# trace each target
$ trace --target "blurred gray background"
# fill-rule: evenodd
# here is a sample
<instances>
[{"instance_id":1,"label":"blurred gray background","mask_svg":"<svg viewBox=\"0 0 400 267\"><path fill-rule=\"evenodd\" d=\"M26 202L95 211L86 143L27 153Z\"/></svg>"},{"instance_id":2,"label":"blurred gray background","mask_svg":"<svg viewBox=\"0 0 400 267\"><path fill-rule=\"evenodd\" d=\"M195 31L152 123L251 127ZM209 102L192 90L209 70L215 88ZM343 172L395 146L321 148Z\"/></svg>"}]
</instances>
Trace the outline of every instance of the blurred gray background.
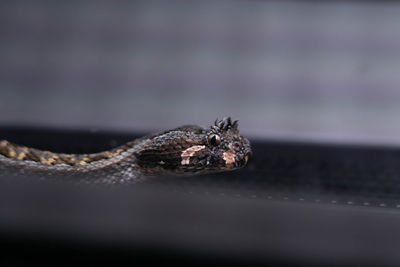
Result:
<instances>
[{"instance_id":1,"label":"blurred gray background","mask_svg":"<svg viewBox=\"0 0 400 267\"><path fill-rule=\"evenodd\" d=\"M104 129L151 131L169 128L189 123L207 126L217 117L230 116L240 120L240 130L248 136L262 138L298 139L348 142L400 144L400 3L392 2L356 1L352 2L340 1L325 2L312 1L167 1L4 1L0 2L0 125L31 125L63 128Z\"/></svg>"}]
</instances>

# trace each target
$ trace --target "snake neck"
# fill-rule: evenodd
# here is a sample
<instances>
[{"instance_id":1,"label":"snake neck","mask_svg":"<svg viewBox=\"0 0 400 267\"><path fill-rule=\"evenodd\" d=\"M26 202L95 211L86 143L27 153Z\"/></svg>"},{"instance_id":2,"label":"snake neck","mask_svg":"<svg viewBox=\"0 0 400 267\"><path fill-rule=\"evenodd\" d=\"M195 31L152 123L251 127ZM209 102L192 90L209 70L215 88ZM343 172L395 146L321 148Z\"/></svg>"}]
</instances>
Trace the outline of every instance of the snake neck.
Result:
<instances>
[{"instance_id":1,"label":"snake neck","mask_svg":"<svg viewBox=\"0 0 400 267\"><path fill-rule=\"evenodd\" d=\"M140 142L144 140L141 139L135 140L113 149L97 153L87 154L73 154L57 153L28 147L15 144L5 140L0 140L0 154L14 161L22 162L27 161L38 163L42 165L49 166L59 165L60 164L70 166L84 166L98 162L103 162L115 158L119 158L123 155L125 155Z\"/></svg>"}]
</instances>

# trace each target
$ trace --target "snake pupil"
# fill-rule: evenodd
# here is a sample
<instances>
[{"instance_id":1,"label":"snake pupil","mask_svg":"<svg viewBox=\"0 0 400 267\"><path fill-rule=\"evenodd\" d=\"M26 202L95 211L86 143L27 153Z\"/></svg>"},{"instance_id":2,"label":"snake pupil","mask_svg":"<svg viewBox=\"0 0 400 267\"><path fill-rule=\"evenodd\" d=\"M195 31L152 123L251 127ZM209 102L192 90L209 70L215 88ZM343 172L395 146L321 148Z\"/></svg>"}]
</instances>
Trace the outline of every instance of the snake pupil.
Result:
<instances>
[{"instance_id":1,"label":"snake pupil","mask_svg":"<svg viewBox=\"0 0 400 267\"><path fill-rule=\"evenodd\" d=\"M220 144L221 140L219 135L213 134L209 136L208 139L208 140L211 145L216 146Z\"/></svg>"}]
</instances>

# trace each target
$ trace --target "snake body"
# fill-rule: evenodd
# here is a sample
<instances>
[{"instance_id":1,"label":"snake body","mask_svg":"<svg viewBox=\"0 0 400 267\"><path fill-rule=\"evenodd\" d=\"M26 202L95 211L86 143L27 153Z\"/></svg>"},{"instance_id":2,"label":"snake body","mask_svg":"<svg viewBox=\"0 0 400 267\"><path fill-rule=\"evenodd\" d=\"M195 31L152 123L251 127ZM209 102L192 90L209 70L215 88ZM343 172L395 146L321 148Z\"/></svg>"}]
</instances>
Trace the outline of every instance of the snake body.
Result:
<instances>
[{"instance_id":1,"label":"snake body","mask_svg":"<svg viewBox=\"0 0 400 267\"><path fill-rule=\"evenodd\" d=\"M142 137L110 150L98 153L88 154L66 154L40 150L14 144L5 140L0 140L0 176L33 176L42 179L71 179L78 183L102 183L109 184L132 183L145 180L150 177L165 175L187 175L226 171L241 168L245 166L251 154L250 142L239 134L238 121L232 121L230 117L220 120L216 120L214 124L208 128L204 128L197 126L184 126L153 135Z\"/></svg>"}]
</instances>

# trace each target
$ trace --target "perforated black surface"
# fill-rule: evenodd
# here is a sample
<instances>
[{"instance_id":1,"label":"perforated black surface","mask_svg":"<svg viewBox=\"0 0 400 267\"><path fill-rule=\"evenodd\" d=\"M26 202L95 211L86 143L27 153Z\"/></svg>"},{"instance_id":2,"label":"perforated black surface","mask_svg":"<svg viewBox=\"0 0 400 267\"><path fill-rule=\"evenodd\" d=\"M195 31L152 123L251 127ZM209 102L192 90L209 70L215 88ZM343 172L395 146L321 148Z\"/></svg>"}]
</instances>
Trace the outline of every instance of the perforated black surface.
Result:
<instances>
[{"instance_id":1,"label":"perforated black surface","mask_svg":"<svg viewBox=\"0 0 400 267\"><path fill-rule=\"evenodd\" d=\"M399 263L400 259L394 249L400 244L399 177L400 149L390 148L260 141L252 140L254 156L244 170L213 175L178 178L164 178L128 188L122 188L122 192L100 188L89 189L56 187L49 190L38 185L27 188L20 188L8 185L1 188L0 231L10 248L26 249L34 245L37 256L51 249L54 255L68 254L80 261L80 253L85 253L92 260L97 262L105 260L103 251L107 252L107 260L133 261L129 254L140 260L166 260L170 262L185 264L199 262L247 263L324 264L349 265L356 263L370 265L390 265ZM11 141L46 149L63 152L96 152L122 143L139 135L99 132L81 132L41 129L1 128L0 136Z\"/></svg>"},{"instance_id":2,"label":"perforated black surface","mask_svg":"<svg viewBox=\"0 0 400 267\"><path fill-rule=\"evenodd\" d=\"M400 204L400 148L361 146L309 143L252 140L253 157L246 168L238 171L209 175L165 179L148 181L151 184L168 185L168 190L197 193L208 193L255 198L316 202L322 202L336 204L390 207L395 208ZM14 128L0 128L0 135L8 140L26 145L57 152L74 153L88 153L102 151L129 141L142 135L137 133L129 134L123 134L104 132L83 132Z\"/></svg>"}]
</instances>

